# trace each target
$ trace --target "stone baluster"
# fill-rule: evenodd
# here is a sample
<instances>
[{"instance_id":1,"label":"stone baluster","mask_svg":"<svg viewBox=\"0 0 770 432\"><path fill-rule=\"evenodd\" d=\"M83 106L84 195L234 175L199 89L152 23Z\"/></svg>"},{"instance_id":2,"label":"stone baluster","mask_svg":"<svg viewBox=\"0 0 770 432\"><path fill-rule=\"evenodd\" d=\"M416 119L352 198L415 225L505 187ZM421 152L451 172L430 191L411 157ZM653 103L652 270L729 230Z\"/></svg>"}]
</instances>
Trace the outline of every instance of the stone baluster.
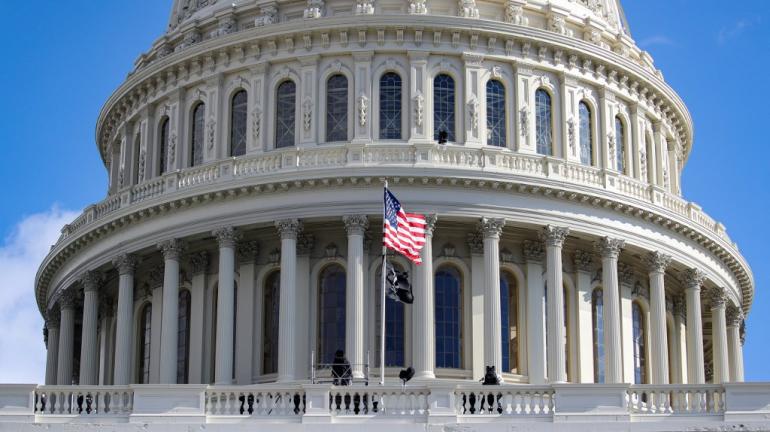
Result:
<instances>
[{"instance_id":1,"label":"stone baluster","mask_svg":"<svg viewBox=\"0 0 770 432\"><path fill-rule=\"evenodd\" d=\"M46 370L45 381L45 385L57 385L57 362L59 342L60 311L57 304L46 312L47 344Z\"/></svg>"},{"instance_id":2,"label":"stone baluster","mask_svg":"<svg viewBox=\"0 0 770 432\"><path fill-rule=\"evenodd\" d=\"M501 312L500 269L499 244L501 234L505 223L505 219L482 218L479 229L483 237L484 275L484 332L485 336L484 347L484 366L494 366L498 374L502 373L502 343Z\"/></svg>"},{"instance_id":3,"label":"stone baluster","mask_svg":"<svg viewBox=\"0 0 770 432\"><path fill-rule=\"evenodd\" d=\"M134 276L137 264L135 256L128 254L122 254L113 261L113 265L118 269L119 275L117 319L116 328L114 378L113 385L128 385L131 379L132 349L132 339L134 295Z\"/></svg>"},{"instance_id":4,"label":"stone baluster","mask_svg":"<svg viewBox=\"0 0 770 432\"><path fill-rule=\"evenodd\" d=\"M730 370L729 373L730 382L744 382L743 358L741 332L741 329L744 319L743 311L740 307L730 304L726 310L727 332L727 344Z\"/></svg>"},{"instance_id":5,"label":"stone baluster","mask_svg":"<svg viewBox=\"0 0 770 432\"><path fill-rule=\"evenodd\" d=\"M59 300L60 308L60 322L59 345L59 351L57 361L57 385L71 385L73 382L73 360L75 320L75 310L78 298L77 294L74 288L70 287L62 293Z\"/></svg>"},{"instance_id":6,"label":"stone baluster","mask_svg":"<svg viewBox=\"0 0 770 432\"><path fill-rule=\"evenodd\" d=\"M422 301L416 301L412 307L413 317L413 351L415 374L415 378L424 379L430 379L435 378L435 340L434 303L434 286L432 241L437 219L437 215L426 215L425 244L421 252L422 264L416 267L416 277L414 281L414 295L416 299L422 299Z\"/></svg>"},{"instance_id":7,"label":"stone baluster","mask_svg":"<svg viewBox=\"0 0 770 432\"><path fill-rule=\"evenodd\" d=\"M696 269L690 269L686 271L684 278L685 283L687 320L686 330L687 334L687 346L688 380L688 384L705 384L705 376L701 307L701 286L705 278L704 273Z\"/></svg>"},{"instance_id":8,"label":"stone baluster","mask_svg":"<svg viewBox=\"0 0 770 432\"><path fill-rule=\"evenodd\" d=\"M365 233L369 225L367 217L363 215L346 215L343 219L348 238L347 278L346 313L346 352L351 364L353 378L364 378L363 364L364 360L364 331L365 327L364 316L364 270L363 266L364 256L363 242Z\"/></svg>"},{"instance_id":9,"label":"stone baluster","mask_svg":"<svg viewBox=\"0 0 770 432\"><path fill-rule=\"evenodd\" d=\"M179 280L180 258L185 246L180 239L170 239L159 244L157 248L161 250L164 260L164 272L162 294L160 348L160 363L159 384L177 384L178 353L178 340Z\"/></svg>"},{"instance_id":10,"label":"stone baluster","mask_svg":"<svg viewBox=\"0 0 770 432\"><path fill-rule=\"evenodd\" d=\"M731 381L729 374L730 370L728 354L726 320L726 304L727 298L724 288L713 288L707 292L710 300L712 319L712 342L713 364L714 369L713 380L713 384L720 384Z\"/></svg>"},{"instance_id":11,"label":"stone baluster","mask_svg":"<svg viewBox=\"0 0 770 432\"><path fill-rule=\"evenodd\" d=\"M671 256L656 252L652 252L646 256L645 261L649 271L650 301L650 339L652 347L651 354L651 384L668 384L669 380L668 337L667 339L666 316L665 280L665 271L671 261Z\"/></svg>"},{"instance_id":12,"label":"stone baluster","mask_svg":"<svg viewBox=\"0 0 770 432\"><path fill-rule=\"evenodd\" d=\"M93 271L87 271L80 280L84 290L82 325L79 385L98 385L98 346L97 342L98 330L98 317L99 295L98 291L102 281L102 275Z\"/></svg>"},{"instance_id":13,"label":"stone baluster","mask_svg":"<svg viewBox=\"0 0 770 432\"><path fill-rule=\"evenodd\" d=\"M215 355L215 384L222 385L232 384L234 377L234 326L236 293L235 292L235 256L236 244L239 238L239 233L232 227L227 226L216 230L211 233L216 239L219 246L219 257L217 303L216 340Z\"/></svg>"},{"instance_id":14,"label":"stone baluster","mask_svg":"<svg viewBox=\"0 0 770 432\"><path fill-rule=\"evenodd\" d=\"M278 382L289 382L295 379L296 346L297 334L295 311L297 294L296 287L297 239L303 228L302 222L297 219L287 219L274 222L281 239L279 311L278 377Z\"/></svg>"},{"instance_id":15,"label":"stone baluster","mask_svg":"<svg viewBox=\"0 0 770 432\"><path fill-rule=\"evenodd\" d=\"M546 351L545 328L545 293L543 277L543 261L545 253L542 242L523 241L523 254L526 262L527 274L527 317L526 315L528 369L529 383L540 385L546 383Z\"/></svg>"},{"instance_id":16,"label":"stone baluster","mask_svg":"<svg viewBox=\"0 0 770 432\"><path fill-rule=\"evenodd\" d=\"M563 280L562 263L562 247L569 232L568 228L548 225L542 233L542 239L545 243L546 251L547 291L547 340L547 373L549 382L562 383L567 381L565 346L565 325Z\"/></svg>"},{"instance_id":17,"label":"stone baluster","mask_svg":"<svg viewBox=\"0 0 770 432\"><path fill-rule=\"evenodd\" d=\"M621 326L618 269L618 260L621 249L626 245L623 240L605 237L597 243L597 248L601 255L602 259L603 298L604 318L604 335L606 368L605 373L605 382L609 384L619 383L623 382L622 353Z\"/></svg>"}]
</instances>

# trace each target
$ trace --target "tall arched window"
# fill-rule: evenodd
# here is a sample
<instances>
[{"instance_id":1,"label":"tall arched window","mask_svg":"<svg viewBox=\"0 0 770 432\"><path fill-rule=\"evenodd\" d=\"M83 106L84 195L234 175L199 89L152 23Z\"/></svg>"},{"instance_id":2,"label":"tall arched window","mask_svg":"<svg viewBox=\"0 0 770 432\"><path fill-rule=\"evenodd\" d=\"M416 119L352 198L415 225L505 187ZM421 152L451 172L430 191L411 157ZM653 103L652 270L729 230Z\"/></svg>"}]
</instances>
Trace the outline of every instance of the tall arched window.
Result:
<instances>
[{"instance_id":1,"label":"tall arched window","mask_svg":"<svg viewBox=\"0 0 770 432\"><path fill-rule=\"evenodd\" d=\"M517 320L518 314L518 288L515 279L511 273L505 271L500 273L501 278L500 283L501 294L502 358L502 372L518 373L518 324Z\"/></svg>"},{"instance_id":2,"label":"tall arched window","mask_svg":"<svg viewBox=\"0 0 770 432\"><path fill-rule=\"evenodd\" d=\"M188 383L189 360L190 343L189 345L191 310L191 296L189 290L184 289L179 291L178 308L178 328L177 351L177 384L184 384Z\"/></svg>"},{"instance_id":3,"label":"tall arched window","mask_svg":"<svg viewBox=\"0 0 770 432\"><path fill-rule=\"evenodd\" d=\"M435 293L434 297L435 311L434 319L435 323L435 339L436 368L453 368L458 369L462 367L462 351L461 347L462 325L462 280L460 274L454 267L447 266L439 269L435 275Z\"/></svg>"},{"instance_id":4,"label":"tall arched window","mask_svg":"<svg viewBox=\"0 0 770 432\"><path fill-rule=\"evenodd\" d=\"M579 107L579 120L580 154L580 159L582 164L589 165L593 165L593 139L592 116L591 110L587 103L583 102L580 102Z\"/></svg>"},{"instance_id":5,"label":"tall arched window","mask_svg":"<svg viewBox=\"0 0 770 432\"><path fill-rule=\"evenodd\" d=\"M336 350L345 350L346 297L346 272L339 264L331 264L320 273L319 312L319 362L324 363L332 363Z\"/></svg>"},{"instance_id":6,"label":"tall arched window","mask_svg":"<svg viewBox=\"0 0 770 432\"><path fill-rule=\"evenodd\" d=\"M138 363L139 367L138 372L138 378L141 384L149 384L151 350L152 316L152 303L148 303L141 309L139 325L139 354Z\"/></svg>"},{"instance_id":7,"label":"tall arched window","mask_svg":"<svg viewBox=\"0 0 770 432\"><path fill-rule=\"evenodd\" d=\"M595 288L592 294L592 317L593 339L594 378L596 383L605 383L605 361L604 338L603 291L601 288Z\"/></svg>"},{"instance_id":8,"label":"tall arched window","mask_svg":"<svg viewBox=\"0 0 770 432\"><path fill-rule=\"evenodd\" d=\"M623 122L619 116L615 118L615 130L616 140L615 147L616 169L622 173L626 173L625 160L625 146L626 142L625 133L625 127Z\"/></svg>"},{"instance_id":9,"label":"tall arched window","mask_svg":"<svg viewBox=\"0 0 770 432\"><path fill-rule=\"evenodd\" d=\"M348 140L348 78L341 74L335 74L328 79L327 83L326 106L326 142L344 141Z\"/></svg>"},{"instance_id":10,"label":"tall arched window","mask_svg":"<svg viewBox=\"0 0 770 432\"><path fill-rule=\"evenodd\" d=\"M505 88L501 82L497 80L489 80L486 85L486 98L487 138L487 144L493 146L506 147L506 97Z\"/></svg>"},{"instance_id":11,"label":"tall arched window","mask_svg":"<svg viewBox=\"0 0 770 432\"><path fill-rule=\"evenodd\" d=\"M633 351L635 384L647 384L647 376L646 369L647 365L646 356L646 332L645 321L642 309L638 302L634 302L632 306Z\"/></svg>"},{"instance_id":12,"label":"tall arched window","mask_svg":"<svg viewBox=\"0 0 770 432\"><path fill-rule=\"evenodd\" d=\"M270 374L278 372L279 324L280 294L280 271L275 271L269 275L266 280L264 288L263 319L262 327L263 331L263 374Z\"/></svg>"},{"instance_id":13,"label":"tall arched window","mask_svg":"<svg viewBox=\"0 0 770 432\"><path fill-rule=\"evenodd\" d=\"M276 107L275 148L290 147L295 145L296 98L296 84L292 81L285 81L278 86L276 93Z\"/></svg>"},{"instance_id":14,"label":"tall arched window","mask_svg":"<svg viewBox=\"0 0 770 432\"><path fill-rule=\"evenodd\" d=\"M544 155L553 155L553 130L552 107L552 101L551 96L545 89L538 89L535 96L536 108L536 115L535 119L536 125L536 147L537 153Z\"/></svg>"},{"instance_id":15,"label":"tall arched window","mask_svg":"<svg viewBox=\"0 0 770 432\"><path fill-rule=\"evenodd\" d=\"M236 157L246 154L247 130L247 104L248 96L246 90L241 90L233 95L231 102L230 137L230 156Z\"/></svg>"},{"instance_id":16,"label":"tall arched window","mask_svg":"<svg viewBox=\"0 0 770 432\"><path fill-rule=\"evenodd\" d=\"M446 135L446 141L453 142L456 140L455 135L455 83L453 78L446 74L438 74L434 80L433 96L434 124L434 139L438 141L442 135Z\"/></svg>"},{"instance_id":17,"label":"tall arched window","mask_svg":"<svg viewBox=\"0 0 770 432\"><path fill-rule=\"evenodd\" d=\"M399 74L392 72L387 72L380 78L379 89L379 139L402 139L402 81Z\"/></svg>"},{"instance_id":18,"label":"tall arched window","mask_svg":"<svg viewBox=\"0 0 770 432\"><path fill-rule=\"evenodd\" d=\"M158 175L162 175L168 171L168 144L170 128L170 121L168 117L164 117L160 123L159 134L159 145L158 152L159 158L158 171Z\"/></svg>"},{"instance_id":19,"label":"tall arched window","mask_svg":"<svg viewBox=\"0 0 770 432\"><path fill-rule=\"evenodd\" d=\"M191 139L191 147L190 166L196 166L203 163L204 142L205 128L205 104L199 103L193 110L192 118Z\"/></svg>"},{"instance_id":20,"label":"tall arched window","mask_svg":"<svg viewBox=\"0 0 770 432\"><path fill-rule=\"evenodd\" d=\"M385 365L388 367L405 367L405 305L401 302L386 296L386 324ZM381 306L381 288L378 283L378 292L376 296L375 305L376 317L375 322L378 330L380 328L381 318L379 311ZM379 366L380 334L377 330L376 363ZM398 272L404 270L398 263L392 263ZM377 280L381 281L381 268L377 272Z\"/></svg>"}]
</instances>

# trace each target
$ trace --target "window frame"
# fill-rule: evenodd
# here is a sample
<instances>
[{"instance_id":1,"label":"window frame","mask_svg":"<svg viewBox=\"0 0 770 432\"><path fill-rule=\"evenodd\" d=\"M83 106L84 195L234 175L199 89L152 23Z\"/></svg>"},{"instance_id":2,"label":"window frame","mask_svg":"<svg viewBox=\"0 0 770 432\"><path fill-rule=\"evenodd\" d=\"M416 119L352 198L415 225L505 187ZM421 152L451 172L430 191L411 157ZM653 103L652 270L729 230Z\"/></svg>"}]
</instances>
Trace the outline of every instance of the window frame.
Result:
<instances>
[{"instance_id":1,"label":"window frame","mask_svg":"<svg viewBox=\"0 0 770 432\"><path fill-rule=\"evenodd\" d=\"M508 89L504 82L500 79L496 78L492 78L487 81L485 85L485 99L486 109L485 115L486 123L485 144L489 146L500 148L508 148L508 111L507 107L508 101ZM502 129L498 134L503 141L499 144L494 144L490 143L490 118L491 107L490 94L490 85L497 84L502 92L502 96L500 100L499 95L497 101L502 109L502 114L497 116L501 119L497 123Z\"/></svg>"}]
</instances>

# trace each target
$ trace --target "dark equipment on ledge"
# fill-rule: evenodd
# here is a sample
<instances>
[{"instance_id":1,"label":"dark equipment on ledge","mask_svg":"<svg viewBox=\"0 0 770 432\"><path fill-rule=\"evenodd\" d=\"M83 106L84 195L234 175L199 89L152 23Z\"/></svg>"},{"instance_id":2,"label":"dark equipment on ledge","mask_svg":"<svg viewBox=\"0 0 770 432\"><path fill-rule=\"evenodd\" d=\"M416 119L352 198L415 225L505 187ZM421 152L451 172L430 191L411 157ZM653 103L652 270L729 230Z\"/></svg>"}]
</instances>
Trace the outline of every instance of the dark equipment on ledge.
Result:
<instances>
[{"instance_id":1,"label":"dark equipment on ledge","mask_svg":"<svg viewBox=\"0 0 770 432\"><path fill-rule=\"evenodd\" d=\"M412 379L415 374L415 372L414 368L410 366L406 369L401 370L399 373L399 377L402 381L402 385L405 386L408 381Z\"/></svg>"},{"instance_id":2,"label":"dark equipment on ledge","mask_svg":"<svg viewBox=\"0 0 770 432\"><path fill-rule=\"evenodd\" d=\"M414 298L411 285L408 279L408 273L397 271L393 266L388 266L387 280L388 286L388 297L394 300L399 301L405 304L413 304Z\"/></svg>"},{"instance_id":3,"label":"dark equipment on ledge","mask_svg":"<svg viewBox=\"0 0 770 432\"><path fill-rule=\"evenodd\" d=\"M495 366L486 366L486 373L482 381L482 385L499 385L501 384L499 376L497 375Z\"/></svg>"},{"instance_id":4,"label":"dark equipment on ledge","mask_svg":"<svg viewBox=\"0 0 770 432\"><path fill-rule=\"evenodd\" d=\"M438 143L441 144L446 144L448 140L448 132L444 130L440 130L438 133Z\"/></svg>"}]
</instances>

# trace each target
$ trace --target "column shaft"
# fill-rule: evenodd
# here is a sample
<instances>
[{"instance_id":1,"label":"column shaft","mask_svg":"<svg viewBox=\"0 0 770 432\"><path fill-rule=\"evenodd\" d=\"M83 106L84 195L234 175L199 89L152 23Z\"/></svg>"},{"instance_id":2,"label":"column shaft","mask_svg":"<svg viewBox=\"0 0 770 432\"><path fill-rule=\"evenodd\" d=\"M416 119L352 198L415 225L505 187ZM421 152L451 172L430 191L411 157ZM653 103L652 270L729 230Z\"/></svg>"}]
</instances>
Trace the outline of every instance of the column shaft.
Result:
<instances>
[{"instance_id":1,"label":"column shaft","mask_svg":"<svg viewBox=\"0 0 770 432\"><path fill-rule=\"evenodd\" d=\"M278 382L289 382L295 379L295 368L296 336L297 330L295 325L296 283L297 248L297 238L302 229L301 221L294 219L276 221L276 227L281 238L281 257L279 307L279 333L278 356Z\"/></svg>"},{"instance_id":2,"label":"column shaft","mask_svg":"<svg viewBox=\"0 0 770 432\"><path fill-rule=\"evenodd\" d=\"M134 274L137 262L133 255L122 255L113 261L113 265L118 268L119 274L118 299L117 313L113 385L129 385L131 380L132 330L133 326Z\"/></svg>"},{"instance_id":3,"label":"column shaft","mask_svg":"<svg viewBox=\"0 0 770 432\"><path fill-rule=\"evenodd\" d=\"M578 376L573 378L573 382L590 383L595 383L594 371L593 308L593 292L591 288L592 281L593 255L585 251L579 250L575 252L574 259L576 287L577 293L576 297L577 303L577 344Z\"/></svg>"},{"instance_id":4,"label":"column shaft","mask_svg":"<svg viewBox=\"0 0 770 432\"><path fill-rule=\"evenodd\" d=\"M190 257L190 262L192 269L191 294L191 301L189 366L188 383L193 384L199 384L203 383L203 374L204 338L204 319L206 307L205 297L206 285L206 281L209 264L209 256L207 252L203 251L195 254Z\"/></svg>"},{"instance_id":5,"label":"column shaft","mask_svg":"<svg viewBox=\"0 0 770 432\"><path fill-rule=\"evenodd\" d=\"M565 320L564 307L565 301L563 287L562 260L562 246L570 230L566 228L547 226L543 234L546 246L547 291L546 298L547 313L548 319L546 323L547 327L547 374L550 382L561 383L567 381L565 342L566 337L564 324Z\"/></svg>"},{"instance_id":6,"label":"column shaft","mask_svg":"<svg viewBox=\"0 0 770 432\"><path fill-rule=\"evenodd\" d=\"M669 354L666 320L665 275L665 270L670 263L672 257L654 251L646 257L649 270L650 298L650 339L652 347L651 352L651 384L669 384Z\"/></svg>"},{"instance_id":7,"label":"column shaft","mask_svg":"<svg viewBox=\"0 0 770 432\"><path fill-rule=\"evenodd\" d=\"M413 356L415 372L415 378L428 379L435 378L435 339L434 304L434 288L432 240L437 219L435 215L428 215L426 219L425 238L425 244L421 252L422 264L416 267L416 277L413 285L414 289L415 302L412 306L413 318Z\"/></svg>"},{"instance_id":8,"label":"column shaft","mask_svg":"<svg viewBox=\"0 0 770 432\"><path fill-rule=\"evenodd\" d=\"M87 272L82 279L81 282L84 288L84 294L82 326L79 385L97 385L99 368L98 365L98 312L99 298L98 289L101 282L101 276L93 272Z\"/></svg>"},{"instance_id":9,"label":"column shaft","mask_svg":"<svg viewBox=\"0 0 770 432\"><path fill-rule=\"evenodd\" d=\"M215 373L214 382L218 385L232 384L234 376L234 326L236 293L235 292L235 247L237 235L233 227L227 227L215 230L213 234L217 239L219 246L219 257L217 303L215 362Z\"/></svg>"},{"instance_id":10,"label":"column shaft","mask_svg":"<svg viewBox=\"0 0 770 432\"><path fill-rule=\"evenodd\" d=\"M48 342L47 347L46 366L45 385L57 385L57 361L59 342L59 331L60 319L58 309L54 311L49 311L47 315L47 325L48 333L47 338Z\"/></svg>"},{"instance_id":11,"label":"column shaft","mask_svg":"<svg viewBox=\"0 0 770 432\"><path fill-rule=\"evenodd\" d=\"M178 338L179 288L179 262L182 246L180 240L172 239L159 245L164 257L164 273L162 293L161 320L159 384L177 384Z\"/></svg>"},{"instance_id":12,"label":"column shaft","mask_svg":"<svg viewBox=\"0 0 770 432\"><path fill-rule=\"evenodd\" d=\"M73 361L74 339L75 313L74 292L64 292L60 307L61 311L59 341L59 349L57 361L57 385L71 385L73 381Z\"/></svg>"},{"instance_id":13,"label":"column shaft","mask_svg":"<svg viewBox=\"0 0 770 432\"><path fill-rule=\"evenodd\" d=\"M712 330L712 347L714 371L713 380L713 384L721 384L730 381L730 370L728 353L725 308L726 296L723 289L719 288L714 288L709 292L711 300Z\"/></svg>"},{"instance_id":14,"label":"column shaft","mask_svg":"<svg viewBox=\"0 0 770 432\"><path fill-rule=\"evenodd\" d=\"M483 218L480 227L483 237L484 265L484 331L485 335L484 346L484 366L494 366L498 374L502 373L502 339L501 316L500 262L499 253L499 240L505 223L504 219L491 219Z\"/></svg>"},{"instance_id":15,"label":"column shaft","mask_svg":"<svg viewBox=\"0 0 770 432\"><path fill-rule=\"evenodd\" d=\"M237 297L237 305L235 314L237 322L235 336L236 340L235 353L235 380L237 385L246 385L252 383L252 374L253 350L252 345L254 338L254 304L256 273L256 260L259 250L258 244L252 241L239 244L237 250L239 261L239 279Z\"/></svg>"},{"instance_id":16,"label":"column shaft","mask_svg":"<svg viewBox=\"0 0 770 432\"><path fill-rule=\"evenodd\" d=\"M729 374L730 382L744 382L743 360L742 345L740 332L740 328L744 318L743 313L741 308L731 304L727 308L726 316L727 320L727 343L729 363Z\"/></svg>"},{"instance_id":17,"label":"column shaft","mask_svg":"<svg viewBox=\"0 0 770 432\"><path fill-rule=\"evenodd\" d=\"M368 226L367 216L352 215L342 218L348 235L347 260L346 331L346 353L351 364L353 378L364 378L364 335L365 331L364 314L364 292L363 245L364 233Z\"/></svg>"},{"instance_id":18,"label":"column shaft","mask_svg":"<svg viewBox=\"0 0 770 432\"><path fill-rule=\"evenodd\" d=\"M602 256L603 303L604 313L604 337L606 366L605 371L605 382L608 384L623 383L621 329L620 300L618 273L618 257L621 249L624 245L624 241L605 237L599 242L598 247Z\"/></svg>"},{"instance_id":19,"label":"column shaft","mask_svg":"<svg viewBox=\"0 0 770 432\"><path fill-rule=\"evenodd\" d=\"M526 262L527 272L527 313L526 317L528 370L529 383L540 385L546 383L546 351L545 328L545 296L542 261L544 257L543 243L526 241L523 245L523 251Z\"/></svg>"},{"instance_id":20,"label":"column shaft","mask_svg":"<svg viewBox=\"0 0 770 432\"><path fill-rule=\"evenodd\" d=\"M701 287L704 277L703 273L698 270L689 270L685 276L686 290L687 336L687 343L688 383L693 384L705 384L704 355L702 329L701 300L700 295Z\"/></svg>"}]
</instances>

